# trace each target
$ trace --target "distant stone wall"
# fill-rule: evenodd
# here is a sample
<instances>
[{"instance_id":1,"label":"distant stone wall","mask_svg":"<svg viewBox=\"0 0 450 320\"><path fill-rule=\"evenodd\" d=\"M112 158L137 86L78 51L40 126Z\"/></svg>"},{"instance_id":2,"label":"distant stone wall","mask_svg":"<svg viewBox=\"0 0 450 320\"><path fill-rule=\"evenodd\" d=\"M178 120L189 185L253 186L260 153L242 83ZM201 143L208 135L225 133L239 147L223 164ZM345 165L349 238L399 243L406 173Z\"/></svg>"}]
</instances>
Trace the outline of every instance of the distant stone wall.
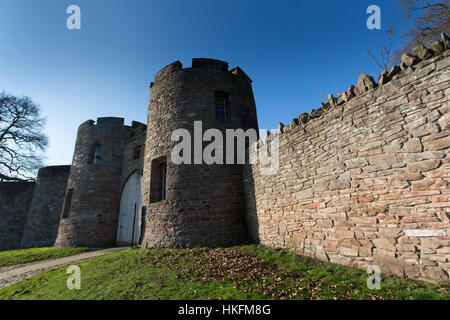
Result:
<instances>
[{"instance_id":1,"label":"distant stone wall","mask_svg":"<svg viewBox=\"0 0 450 320\"><path fill-rule=\"evenodd\" d=\"M293 120L289 126L280 125L280 168L276 175L262 176L259 165L247 166L243 182L246 192L248 226L254 240L271 247L284 249L321 260L365 269L370 265L378 265L382 271L419 279L449 281L450 260L450 100L450 50L430 58L433 53L424 48L418 56L404 55L402 68L397 67L381 75L378 85L369 76L361 76L356 87L351 87L337 98L332 97L319 109ZM444 47L434 43L437 52Z\"/></svg>"},{"instance_id":2,"label":"distant stone wall","mask_svg":"<svg viewBox=\"0 0 450 320\"><path fill-rule=\"evenodd\" d=\"M0 183L0 251L20 248L21 241L28 212L32 199L35 183L31 182L9 182L7 183Z\"/></svg>"},{"instance_id":3,"label":"distant stone wall","mask_svg":"<svg viewBox=\"0 0 450 320\"><path fill-rule=\"evenodd\" d=\"M64 198L66 192L67 182L71 166L67 165L65 166L57 166L40 168L38 176L31 206L28 213L28 217L22 240L22 248L54 246L58 230Z\"/></svg>"}]
</instances>

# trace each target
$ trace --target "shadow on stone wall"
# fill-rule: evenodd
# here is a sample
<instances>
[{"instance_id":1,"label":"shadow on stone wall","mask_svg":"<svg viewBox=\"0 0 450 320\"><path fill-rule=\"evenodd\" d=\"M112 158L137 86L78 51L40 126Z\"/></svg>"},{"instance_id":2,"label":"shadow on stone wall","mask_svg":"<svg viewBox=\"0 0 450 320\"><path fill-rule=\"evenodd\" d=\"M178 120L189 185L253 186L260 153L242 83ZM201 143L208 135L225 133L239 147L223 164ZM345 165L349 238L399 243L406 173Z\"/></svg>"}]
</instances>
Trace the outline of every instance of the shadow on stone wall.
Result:
<instances>
[{"instance_id":1,"label":"shadow on stone wall","mask_svg":"<svg viewBox=\"0 0 450 320\"><path fill-rule=\"evenodd\" d=\"M254 177L252 170L258 170L249 165L244 165L242 177L244 199L245 203L245 214L244 221L246 221L246 226L250 242L260 243L259 231L259 227L260 227L257 213L256 204L255 184Z\"/></svg>"},{"instance_id":2,"label":"shadow on stone wall","mask_svg":"<svg viewBox=\"0 0 450 320\"><path fill-rule=\"evenodd\" d=\"M35 186L35 182L9 182L0 184L0 251L16 249L20 248L21 241L27 217L28 212L32 199Z\"/></svg>"}]
</instances>

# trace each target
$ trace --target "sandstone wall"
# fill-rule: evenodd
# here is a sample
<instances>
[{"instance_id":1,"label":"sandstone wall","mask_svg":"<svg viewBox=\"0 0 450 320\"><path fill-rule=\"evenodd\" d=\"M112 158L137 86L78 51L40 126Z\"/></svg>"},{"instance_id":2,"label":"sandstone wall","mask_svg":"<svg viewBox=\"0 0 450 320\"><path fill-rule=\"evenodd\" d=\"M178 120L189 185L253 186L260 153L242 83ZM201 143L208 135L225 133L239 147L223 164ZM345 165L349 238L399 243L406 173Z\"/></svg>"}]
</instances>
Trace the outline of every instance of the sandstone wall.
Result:
<instances>
[{"instance_id":1,"label":"sandstone wall","mask_svg":"<svg viewBox=\"0 0 450 320\"><path fill-rule=\"evenodd\" d=\"M31 182L10 182L6 183L0 183L0 251L20 248L22 236L27 218L27 214L32 200L35 183Z\"/></svg>"},{"instance_id":2,"label":"sandstone wall","mask_svg":"<svg viewBox=\"0 0 450 320\"><path fill-rule=\"evenodd\" d=\"M66 191L68 177L70 170L70 165L65 166L54 166L41 168L38 175L34 192L32 203L30 208L21 243L23 248L38 247L44 247L53 246L55 242L58 230L64 198Z\"/></svg>"},{"instance_id":3,"label":"sandstone wall","mask_svg":"<svg viewBox=\"0 0 450 320\"><path fill-rule=\"evenodd\" d=\"M420 279L448 281L450 270L450 158L449 154L450 88L450 53L448 49L443 55L423 60L404 55L402 70L397 67L381 76L378 85L369 77L361 76L356 88L351 87L337 99L331 96L328 103L324 103L322 108L293 120L289 126L280 125L280 170L273 176L261 175L259 165L247 166L243 178L246 194L248 226L253 239L271 247L284 249L325 261L364 269L369 265L379 265L383 271ZM418 233L427 229L428 237Z\"/></svg>"}]
</instances>

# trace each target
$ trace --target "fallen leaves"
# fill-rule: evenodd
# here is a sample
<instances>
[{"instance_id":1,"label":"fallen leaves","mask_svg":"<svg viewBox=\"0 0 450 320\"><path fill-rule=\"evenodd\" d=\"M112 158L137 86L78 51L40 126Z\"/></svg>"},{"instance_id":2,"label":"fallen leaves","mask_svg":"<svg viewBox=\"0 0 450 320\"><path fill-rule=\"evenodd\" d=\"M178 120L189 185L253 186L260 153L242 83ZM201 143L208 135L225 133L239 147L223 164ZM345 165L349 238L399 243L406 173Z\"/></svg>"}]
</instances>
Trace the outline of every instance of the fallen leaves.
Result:
<instances>
[{"instance_id":1,"label":"fallen leaves","mask_svg":"<svg viewBox=\"0 0 450 320\"><path fill-rule=\"evenodd\" d=\"M155 266L160 265L168 266L177 271L175 278L180 280L193 281L201 281L205 283L220 282L231 283L233 288L240 288L246 293L262 295L274 299L291 299L300 296L307 299L310 295L302 287L298 285L298 280L302 278L300 273L292 270L284 270L278 265L265 261L250 254L245 249L194 249L182 252L168 250L159 254L150 254L140 257L139 263L148 264Z\"/></svg>"},{"instance_id":2,"label":"fallen leaves","mask_svg":"<svg viewBox=\"0 0 450 320\"><path fill-rule=\"evenodd\" d=\"M368 291L365 286L366 280L363 272L348 270L341 267L326 266L310 259L299 259L296 266L293 262L276 263L253 254L244 248L211 249L203 248L184 250L150 250L136 258L134 262L146 266L156 267L173 272L176 281L211 284L217 283L220 288L228 286L243 292L245 296L258 298L283 300L290 299L318 300L359 299L377 300L396 297L390 289L383 293Z\"/></svg>"}]
</instances>

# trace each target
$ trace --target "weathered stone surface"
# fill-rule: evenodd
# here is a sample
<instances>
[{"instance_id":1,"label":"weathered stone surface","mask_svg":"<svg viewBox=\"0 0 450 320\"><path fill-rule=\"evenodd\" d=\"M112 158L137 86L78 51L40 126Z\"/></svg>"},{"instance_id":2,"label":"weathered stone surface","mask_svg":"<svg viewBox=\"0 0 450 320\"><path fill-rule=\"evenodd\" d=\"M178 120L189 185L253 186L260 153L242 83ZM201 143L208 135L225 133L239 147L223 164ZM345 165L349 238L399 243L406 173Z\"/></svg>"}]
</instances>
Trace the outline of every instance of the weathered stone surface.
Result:
<instances>
[{"instance_id":1,"label":"weathered stone surface","mask_svg":"<svg viewBox=\"0 0 450 320\"><path fill-rule=\"evenodd\" d=\"M22 238L29 208L31 204L32 199L35 186L35 183L31 182L8 182L6 183L0 183L0 226L1 230L0 235L0 251L16 249L20 248Z\"/></svg>"},{"instance_id":2,"label":"weathered stone surface","mask_svg":"<svg viewBox=\"0 0 450 320\"><path fill-rule=\"evenodd\" d=\"M382 85L387 83L391 80L390 79L388 75L388 73L385 69L380 75L378 82L378 85Z\"/></svg>"},{"instance_id":3,"label":"weathered stone surface","mask_svg":"<svg viewBox=\"0 0 450 320\"><path fill-rule=\"evenodd\" d=\"M413 49L412 54L422 60L424 60L428 59L432 57L432 52L422 45L418 45L420 46L417 46Z\"/></svg>"},{"instance_id":4,"label":"weathered stone surface","mask_svg":"<svg viewBox=\"0 0 450 320\"><path fill-rule=\"evenodd\" d=\"M313 195L313 190L312 188L309 188L302 190L294 194L295 197L300 200L303 200L311 198Z\"/></svg>"},{"instance_id":5,"label":"weathered stone surface","mask_svg":"<svg viewBox=\"0 0 450 320\"><path fill-rule=\"evenodd\" d=\"M295 127L299 124L299 122L297 118L293 119L290 123L290 129L294 128Z\"/></svg>"},{"instance_id":6,"label":"weathered stone surface","mask_svg":"<svg viewBox=\"0 0 450 320\"><path fill-rule=\"evenodd\" d=\"M440 118L438 122L441 128L441 130L446 130L450 129L450 113L446 113Z\"/></svg>"},{"instance_id":7,"label":"weathered stone surface","mask_svg":"<svg viewBox=\"0 0 450 320\"><path fill-rule=\"evenodd\" d=\"M321 261L328 262L330 260L326 252L322 246L317 246L316 249L315 258Z\"/></svg>"},{"instance_id":8,"label":"weathered stone surface","mask_svg":"<svg viewBox=\"0 0 450 320\"><path fill-rule=\"evenodd\" d=\"M339 95L338 102L337 100L337 105L341 105L347 102L355 96L354 91L354 87L352 84L347 91L340 94Z\"/></svg>"},{"instance_id":9,"label":"weathered stone surface","mask_svg":"<svg viewBox=\"0 0 450 320\"><path fill-rule=\"evenodd\" d=\"M326 102L322 102L321 105L322 109L326 111L330 110L331 108L331 106L328 101Z\"/></svg>"},{"instance_id":10,"label":"weathered stone surface","mask_svg":"<svg viewBox=\"0 0 450 320\"><path fill-rule=\"evenodd\" d=\"M405 263L399 259L396 258L382 253L375 253L374 256L374 264L380 267L382 273L390 273L394 274L398 276L402 276L404 274L405 270Z\"/></svg>"},{"instance_id":11,"label":"weathered stone surface","mask_svg":"<svg viewBox=\"0 0 450 320\"><path fill-rule=\"evenodd\" d=\"M359 168L364 167L368 165L368 161L364 158L356 158L354 159L353 159L345 161L345 166L346 164L347 169Z\"/></svg>"},{"instance_id":12,"label":"weathered stone surface","mask_svg":"<svg viewBox=\"0 0 450 320\"><path fill-rule=\"evenodd\" d=\"M445 48L443 42L439 41L435 41L430 45L430 49L435 57L441 54L445 51Z\"/></svg>"},{"instance_id":13,"label":"weathered stone surface","mask_svg":"<svg viewBox=\"0 0 450 320\"><path fill-rule=\"evenodd\" d=\"M354 97L355 95L355 87L352 85L350 85L347 91L346 97L347 95L347 100L345 101L347 101Z\"/></svg>"},{"instance_id":14,"label":"weathered stone surface","mask_svg":"<svg viewBox=\"0 0 450 320\"><path fill-rule=\"evenodd\" d=\"M309 118L309 114L305 113L302 113L299 117L299 121L304 124L306 124L308 122Z\"/></svg>"},{"instance_id":15,"label":"weathered stone surface","mask_svg":"<svg viewBox=\"0 0 450 320\"><path fill-rule=\"evenodd\" d=\"M441 33L441 38L444 44L445 50L450 49L450 37L445 33Z\"/></svg>"},{"instance_id":16,"label":"weathered stone surface","mask_svg":"<svg viewBox=\"0 0 450 320\"><path fill-rule=\"evenodd\" d=\"M311 119L318 118L325 112L322 111L324 110L320 108L318 109L313 109L310 114L311 115L309 115Z\"/></svg>"},{"instance_id":17,"label":"weathered stone surface","mask_svg":"<svg viewBox=\"0 0 450 320\"><path fill-rule=\"evenodd\" d=\"M448 273L447 273L440 267L429 266L424 268L423 273L424 278L438 280L444 281L448 281L449 279Z\"/></svg>"},{"instance_id":18,"label":"weathered stone surface","mask_svg":"<svg viewBox=\"0 0 450 320\"><path fill-rule=\"evenodd\" d=\"M63 203L66 191L67 183L71 166L53 166L49 167L41 168L38 175L31 205L28 212L27 221L21 243L21 248L42 247L49 247L53 246L56 240L60 220L61 216Z\"/></svg>"},{"instance_id":19,"label":"weathered stone surface","mask_svg":"<svg viewBox=\"0 0 450 320\"><path fill-rule=\"evenodd\" d=\"M358 255L358 250L353 248L339 247L341 248L338 248L339 253L340 253L345 256L357 257Z\"/></svg>"},{"instance_id":20,"label":"weathered stone surface","mask_svg":"<svg viewBox=\"0 0 450 320\"><path fill-rule=\"evenodd\" d=\"M393 242L388 240L387 238L381 238L377 239L371 240L375 248L382 249L382 250L391 251L395 250L395 246Z\"/></svg>"},{"instance_id":21,"label":"weathered stone surface","mask_svg":"<svg viewBox=\"0 0 450 320\"><path fill-rule=\"evenodd\" d=\"M361 74L356 85L356 87L354 90L356 95L358 96L367 91L375 88L376 86L374 79L366 74Z\"/></svg>"},{"instance_id":22,"label":"weathered stone surface","mask_svg":"<svg viewBox=\"0 0 450 320\"><path fill-rule=\"evenodd\" d=\"M427 150L433 150L431 151L440 150L444 150L450 148L450 136L449 138L439 139L437 140L427 141L425 144L427 148Z\"/></svg>"},{"instance_id":23,"label":"weathered stone surface","mask_svg":"<svg viewBox=\"0 0 450 320\"><path fill-rule=\"evenodd\" d=\"M346 99L346 92L342 92L344 93L339 93L338 96L337 103L335 104L339 105L343 105L341 104L345 103Z\"/></svg>"},{"instance_id":24,"label":"weathered stone surface","mask_svg":"<svg viewBox=\"0 0 450 320\"><path fill-rule=\"evenodd\" d=\"M336 98L331 94L329 94L328 97L328 102L331 107L332 108L336 106L336 102L337 102Z\"/></svg>"},{"instance_id":25,"label":"weathered stone surface","mask_svg":"<svg viewBox=\"0 0 450 320\"><path fill-rule=\"evenodd\" d=\"M355 235L354 231L346 230L340 230L338 231L337 232L337 237L340 239L352 239L356 236Z\"/></svg>"},{"instance_id":26,"label":"weathered stone surface","mask_svg":"<svg viewBox=\"0 0 450 320\"><path fill-rule=\"evenodd\" d=\"M417 57L411 54L403 54L401 58L402 64L406 67L404 68L410 67L420 62L420 59Z\"/></svg>"},{"instance_id":27,"label":"weathered stone surface","mask_svg":"<svg viewBox=\"0 0 450 320\"><path fill-rule=\"evenodd\" d=\"M438 168L441 162L440 160L426 160L424 161L408 163L408 167L411 173L427 172L434 169Z\"/></svg>"},{"instance_id":28,"label":"weathered stone surface","mask_svg":"<svg viewBox=\"0 0 450 320\"><path fill-rule=\"evenodd\" d=\"M401 150L401 152L414 153L421 152L423 148L422 143L421 145L420 139L416 138L412 138L407 141L404 144Z\"/></svg>"},{"instance_id":29,"label":"weathered stone surface","mask_svg":"<svg viewBox=\"0 0 450 320\"><path fill-rule=\"evenodd\" d=\"M387 75L391 80L393 77L401 72L401 68L398 66L394 65L391 69Z\"/></svg>"}]
</instances>

